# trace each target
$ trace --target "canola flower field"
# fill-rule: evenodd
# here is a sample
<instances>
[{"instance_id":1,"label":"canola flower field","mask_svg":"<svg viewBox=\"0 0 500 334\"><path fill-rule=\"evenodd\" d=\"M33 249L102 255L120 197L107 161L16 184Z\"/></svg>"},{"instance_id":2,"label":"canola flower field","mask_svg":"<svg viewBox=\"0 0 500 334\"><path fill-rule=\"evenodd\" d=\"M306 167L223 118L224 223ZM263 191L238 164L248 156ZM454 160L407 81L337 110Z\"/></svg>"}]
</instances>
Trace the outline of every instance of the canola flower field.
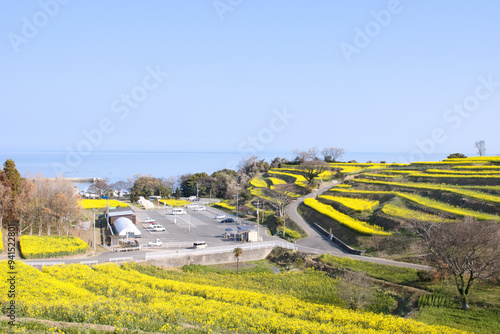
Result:
<instances>
[{"instance_id":1,"label":"canola flower field","mask_svg":"<svg viewBox=\"0 0 500 334\"><path fill-rule=\"evenodd\" d=\"M326 216L336 221L342 225L361 234L368 235L379 235L386 236L392 233L384 231L382 227L375 225L371 225L365 222L355 219L336 210L329 205L322 203L315 199L311 198L307 198L303 201L305 205Z\"/></svg>"},{"instance_id":2,"label":"canola flower field","mask_svg":"<svg viewBox=\"0 0 500 334\"><path fill-rule=\"evenodd\" d=\"M148 275L135 270L128 266L119 266L115 264L106 264L94 266L76 265L45 267L40 271L18 262L18 316L69 322L109 325L128 329L168 333L181 331L184 325L190 325L207 332L229 331L243 333L430 333L466 333L449 327L428 325L414 320L368 312L354 312L337 306L301 300L289 294L266 293L206 284L180 281ZM1 261L0 266L0 289L5 290L7 286L7 261ZM0 301L3 305L7 302L6 294L1 294Z\"/></svg>"},{"instance_id":3,"label":"canola flower field","mask_svg":"<svg viewBox=\"0 0 500 334\"><path fill-rule=\"evenodd\" d=\"M231 205L224 202L216 202L218 203L214 203L214 206L220 207L226 209L231 210L235 210L236 208L236 207Z\"/></svg>"},{"instance_id":4,"label":"canola flower field","mask_svg":"<svg viewBox=\"0 0 500 334\"><path fill-rule=\"evenodd\" d=\"M448 192L457 194L476 199L484 201L496 203L500 203L500 196L496 196L479 191L475 191L447 185L428 183L401 182L382 181L374 180L359 179L355 179L354 182L358 182L363 183L389 186L421 189L436 190Z\"/></svg>"},{"instance_id":5,"label":"canola flower field","mask_svg":"<svg viewBox=\"0 0 500 334\"><path fill-rule=\"evenodd\" d=\"M383 213L389 216L406 219L417 219L429 222L439 223L448 222L454 222L457 220L450 219L446 219L439 216L413 210L407 208L403 208L395 205L389 204L385 204L382 210Z\"/></svg>"},{"instance_id":6,"label":"canola flower field","mask_svg":"<svg viewBox=\"0 0 500 334\"><path fill-rule=\"evenodd\" d=\"M320 195L318 198L339 203L348 208L359 212L366 211L372 211L379 203L379 201L366 200L366 199L353 198L337 196L324 195Z\"/></svg>"},{"instance_id":7,"label":"canola flower field","mask_svg":"<svg viewBox=\"0 0 500 334\"><path fill-rule=\"evenodd\" d=\"M21 254L23 258L28 259L48 258L59 257L83 253L88 252L88 244L78 238L71 236L30 236L26 235L19 238Z\"/></svg>"},{"instance_id":8,"label":"canola flower field","mask_svg":"<svg viewBox=\"0 0 500 334\"><path fill-rule=\"evenodd\" d=\"M418 195L414 194L392 191L363 190L353 189L344 189L332 188L329 192L339 192L347 194L374 195L395 195L420 205L446 213L454 214L460 217L464 217L469 216L477 218L479 220L489 220L500 221L500 216L483 213L468 209L455 206L442 202Z\"/></svg>"},{"instance_id":9,"label":"canola flower field","mask_svg":"<svg viewBox=\"0 0 500 334\"><path fill-rule=\"evenodd\" d=\"M182 207L192 203L186 200L174 199L163 199L159 202L161 203L168 206L177 207Z\"/></svg>"},{"instance_id":10,"label":"canola flower field","mask_svg":"<svg viewBox=\"0 0 500 334\"><path fill-rule=\"evenodd\" d=\"M262 178L258 177L254 178L250 181L250 183L251 185L257 188L267 188L268 185L267 184Z\"/></svg>"},{"instance_id":11,"label":"canola flower field","mask_svg":"<svg viewBox=\"0 0 500 334\"><path fill-rule=\"evenodd\" d=\"M108 200L106 199L82 199L80 202L81 207L84 209L90 209L94 208L97 209L101 209L107 206L108 204ZM109 199L109 206L112 207L127 207L130 206L126 203L117 200Z\"/></svg>"}]
</instances>

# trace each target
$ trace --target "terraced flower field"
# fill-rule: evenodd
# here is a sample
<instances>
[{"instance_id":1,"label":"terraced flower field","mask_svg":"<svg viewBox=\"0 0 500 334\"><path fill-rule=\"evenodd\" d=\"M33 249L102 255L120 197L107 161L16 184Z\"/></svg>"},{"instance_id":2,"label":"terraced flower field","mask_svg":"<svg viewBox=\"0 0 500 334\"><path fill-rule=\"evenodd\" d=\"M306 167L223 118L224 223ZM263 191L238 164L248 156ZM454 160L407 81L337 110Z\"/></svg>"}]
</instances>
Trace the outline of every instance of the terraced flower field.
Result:
<instances>
[{"instance_id":1,"label":"terraced flower field","mask_svg":"<svg viewBox=\"0 0 500 334\"><path fill-rule=\"evenodd\" d=\"M274 333L444 333L456 334L465 332L447 327L429 325L409 319L367 312L350 311L337 306L302 300L290 294L276 293L268 289L265 294L258 290L232 289L230 284L214 286L207 283L198 283L151 276L126 266L120 267L114 264L97 265L92 267L81 265L46 267L41 271L19 263L17 275L21 284L17 297L18 305L18 316L59 321L109 325L141 331L169 333L182 331L187 325L205 332ZM3 260L0 264L0 289L5 290L7 286L7 262ZM7 303L6 294L0 294L0 302Z\"/></svg>"},{"instance_id":2,"label":"terraced flower field","mask_svg":"<svg viewBox=\"0 0 500 334\"><path fill-rule=\"evenodd\" d=\"M356 198L343 197L337 196L322 195L317 197L319 198L339 203L346 207L359 212L364 211L370 211L379 204L379 201L374 201Z\"/></svg>"}]
</instances>

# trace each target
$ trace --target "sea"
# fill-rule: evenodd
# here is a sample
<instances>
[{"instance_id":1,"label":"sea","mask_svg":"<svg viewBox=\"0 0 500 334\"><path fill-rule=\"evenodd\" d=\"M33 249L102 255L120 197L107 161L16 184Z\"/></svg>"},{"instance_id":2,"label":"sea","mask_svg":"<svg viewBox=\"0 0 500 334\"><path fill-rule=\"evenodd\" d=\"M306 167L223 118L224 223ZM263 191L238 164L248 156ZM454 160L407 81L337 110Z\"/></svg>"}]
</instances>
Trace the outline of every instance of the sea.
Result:
<instances>
[{"instance_id":1,"label":"sea","mask_svg":"<svg viewBox=\"0 0 500 334\"><path fill-rule=\"evenodd\" d=\"M0 161L2 165L5 160L10 159L14 160L17 168L23 177L41 175L51 178L58 176L62 176L70 178L108 178L110 183L122 180L126 180L139 174L165 178L172 177L177 178L183 174L204 172L208 174L226 168L236 170L241 162L251 157L251 154L244 154L240 152L224 151L206 151L160 152L144 151L140 152L114 151L104 151L92 152L84 156L75 152L61 151L39 152L14 152L0 151ZM343 161L355 160L359 162L365 162L369 161L376 162L384 161L388 162L408 162L409 157L407 153L355 152L349 153L343 155ZM276 157L292 160L294 156L291 151L263 151L255 154L260 160L265 159L268 163ZM447 154L433 153L425 156L428 161L445 159ZM91 184L80 183L76 184L80 190L84 190Z\"/></svg>"}]
</instances>

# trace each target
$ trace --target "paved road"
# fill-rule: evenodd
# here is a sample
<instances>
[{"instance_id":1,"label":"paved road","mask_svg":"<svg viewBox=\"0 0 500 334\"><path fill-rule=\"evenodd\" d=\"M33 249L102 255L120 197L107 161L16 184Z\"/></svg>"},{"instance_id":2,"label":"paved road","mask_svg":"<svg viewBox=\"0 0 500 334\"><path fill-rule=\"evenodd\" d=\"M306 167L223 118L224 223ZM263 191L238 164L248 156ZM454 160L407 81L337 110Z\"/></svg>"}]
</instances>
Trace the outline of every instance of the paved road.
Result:
<instances>
[{"instance_id":1,"label":"paved road","mask_svg":"<svg viewBox=\"0 0 500 334\"><path fill-rule=\"evenodd\" d=\"M381 258L354 255L347 253L310 226L310 225L297 211L298 206L303 202L305 198L313 198L327 190L337 183L337 181L332 181L334 182L323 183L321 188L315 190L310 194L306 195L295 200L288 205L285 210L287 215L307 232L309 236L296 242L297 247L298 246L300 251L309 252L318 254L323 253L328 253L335 256L343 257L375 263L403 267L411 268L419 270L430 270L433 268L426 266L389 260Z\"/></svg>"}]
</instances>

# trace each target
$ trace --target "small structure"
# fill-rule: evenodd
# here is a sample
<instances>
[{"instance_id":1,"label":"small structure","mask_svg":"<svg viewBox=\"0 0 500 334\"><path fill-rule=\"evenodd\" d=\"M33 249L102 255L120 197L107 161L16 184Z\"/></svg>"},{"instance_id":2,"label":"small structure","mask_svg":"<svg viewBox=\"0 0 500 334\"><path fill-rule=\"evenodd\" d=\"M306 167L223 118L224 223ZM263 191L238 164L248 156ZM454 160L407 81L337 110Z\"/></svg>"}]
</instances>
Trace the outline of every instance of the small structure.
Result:
<instances>
[{"instance_id":1,"label":"small structure","mask_svg":"<svg viewBox=\"0 0 500 334\"><path fill-rule=\"evenodd\" d=\"M117 219L116 219L112 225L112 227L114 234L119 236L121 238L138 238L142 237L142 233L140 231L131 220L125 217L121 217Z\"/></svg>"},{"instance_id":2,"label":"small structure","mask_svg":"<svg viewBox=\"0 0 500 334\"><path fill-rule=\"evenodd\" d=\"M107 213L108 223L113 226L114 221L122 217L128 218L128 219L132 221L133 224L136 224L136 216L134 211L129 207L126 207L122 208L110 209Z\"/></svg>"},{"instance_id":3,"label":"small structure","mask_svg":"<svg viewBox=\"0 0 500 334\"><path fill-rule=\"evenodd\" d=\"M237 225L236 228L236 232L235 232L231 229L226 229L227 232L222 237L227 238L232 239L237 241L248 242L255 242L260 241L259 236L257 232L252 226L242 225Z\"/></svg>"}]
</instances>

